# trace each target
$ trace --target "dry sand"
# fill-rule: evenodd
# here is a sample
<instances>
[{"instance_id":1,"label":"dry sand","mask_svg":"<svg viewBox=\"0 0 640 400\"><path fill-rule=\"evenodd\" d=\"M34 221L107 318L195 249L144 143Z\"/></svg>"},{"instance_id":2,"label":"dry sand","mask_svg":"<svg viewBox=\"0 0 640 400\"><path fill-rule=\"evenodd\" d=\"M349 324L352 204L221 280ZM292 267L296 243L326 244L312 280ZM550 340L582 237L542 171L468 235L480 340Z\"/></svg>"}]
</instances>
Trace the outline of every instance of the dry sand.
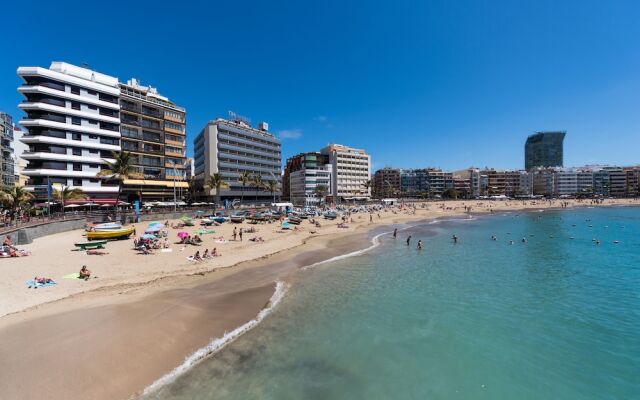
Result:
<instances>
[{"instance_id":1,"label":"dry sand","mask_svg":"<svg viewBox=\"0 0 640 400\"><path fill-rule=\"evenodd\" d=\"M408 210L386 211L374 216L372 224L368 215L353 214L354 221L347 230L336 228L337 221L322 221L323 227L317 230L305 221L300 232L277 233L275 224L257 225L258 233L244 235L244 242L214 243L212 236L230 238L234 225L227 224L214 228L217 234L204 236L204 246L181 249L181 245L172 245L173 252L144 256L132 251L132 240L110 242L107 246L108 255L97 256L71 250L74 242L82 241L82 231L73 231L38 239L25 247L33 256L0 260L0 316L0 359L3 369L0 379L0 391L3 399L38 398L63 399L124 399L140 391L182 362L184 358L216 337L254 318L272 295L275 281L284 280L299 267L367 245L365 235L352 235L379 226L398 222L464 214L464 206L472 206L472 212L481 212L559 207L561 202L522 201L496 202L458 201L430 203L424 209L419 205L415 213ZM202 263L189 262L185 257L205 248L218 248L222 256ZM61 279L65 275L76 271L85 263L98 278L87 281ZM23 283L37 275L53 278L58 284L48 288L30 289ZM639 204L632 200L606 200L604 205ZM254 236L262 236L267 243L254 243L247 240ZM175 239L177 230L170 229L169 239ZM148 224L140 223L137 230L141 233ZM591 204L570 201L570 206ZM82 378L91 384L77 384ZM193 234L199 227L186 229Z\"/></svg>"}]
</instances>

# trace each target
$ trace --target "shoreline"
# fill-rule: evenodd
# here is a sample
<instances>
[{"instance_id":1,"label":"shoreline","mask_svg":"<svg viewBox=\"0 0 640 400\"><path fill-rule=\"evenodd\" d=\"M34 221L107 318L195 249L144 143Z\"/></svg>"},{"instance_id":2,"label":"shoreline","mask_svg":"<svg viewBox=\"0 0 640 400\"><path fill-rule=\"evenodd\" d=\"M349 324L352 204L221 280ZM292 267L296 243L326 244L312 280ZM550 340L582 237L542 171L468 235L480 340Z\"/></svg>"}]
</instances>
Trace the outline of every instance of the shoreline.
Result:
<instances>
[{"instance_id":1,"label":"shoreline","mask_svg":"<svg viewBox=\"0 0 640 400\"><path fill-rule=\"evenodd\" d=\"M0 381L0 389L9 398L22 398L32 389L36 396L43 388L35 388L32 381L20 383L27 370L30 376L47 375L49 398L128 398L139 395L147 388L184 363L186 359L211 342L213 338L223 338L225 334L247 324L269 306L278 281L286 281L298 270L372 249L371 241L364 240L375 229L412 222L426 223L436 219L474 215L490 215L488 211L469 213L445 209L441 212L411 215L394 215L376 224L361 224L352 229L307 237L299 243L267 255L204 271L192 271L186 274L159 276L148 282L118 284L91 289L2 316L0 320L0 338L6 345L0 352L0 358L8 360L11 367ZM87 367L92 375L110 376L109 384L90 387L87 394L74 385L61 383L68 374L78 374ZM40 350L24 351L24 346L39 348L52 344L51 336L60 339L64 332L65 347L56 349L64 353L62 363L48 362L57 358L55 350L49 357ZM496 209L496 213L555 209L550 206L538 204L531 207L507 207ZM92 356L82 355L87 351L74 351L78 343L85 343ZM141 309L153 314L157 321L150 321ZM182 329L179 334L168 332L167 326L172 330L177 326ZM141 319L150 325L142 326Z\"/></svg>"}]
</instances>

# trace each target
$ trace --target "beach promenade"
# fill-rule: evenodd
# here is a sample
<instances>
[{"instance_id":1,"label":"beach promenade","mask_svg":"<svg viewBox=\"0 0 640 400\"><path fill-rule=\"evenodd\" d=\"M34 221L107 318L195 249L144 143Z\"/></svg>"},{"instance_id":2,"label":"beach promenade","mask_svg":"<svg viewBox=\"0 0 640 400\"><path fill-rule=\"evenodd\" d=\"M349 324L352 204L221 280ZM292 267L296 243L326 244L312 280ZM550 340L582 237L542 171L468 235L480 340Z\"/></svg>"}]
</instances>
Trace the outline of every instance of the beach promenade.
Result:
<instances>
[{"instance_id":1,"label":"beach promenade","mask_svg":"<svg viewBox=\"0 0 640 400\"><path fill-rule=\"evenodd\" d=\"M0 391L6 399L30 398L71 399L125 399L140 392L180 364L188 356L216 338L253 319L270 302L277 282L291 284L293 273L306 265L370 246L366 233L371 229L394 224L460 215L468 213L485 213L561 207L565 202L567 206L593 206L590 201L467 201L416 203L414 207L396 207L372 214L354 214L346 229L337 227L339 222L320 219L322 226L318 228L304 220L297 231L281 232L277 224L258 224L256 233L244 233L242 241L231 240L234 227L249 228L249 224L223 224L214 228L215 233L203 235L204 244L198 247L176 244L178 231L186 231L193 236L200 227L168 228L171 251L142 255L133 250L133 240L108 242L105 255L88 255L82 251L72 251L76 242L84 241L82 229L36 239L32 244L21 246L32 255L2 260L0 270L0 356L5 370L0 375ZM54 280L56 285L32 290L24 283L35 276L45 276ZM202 251L215 248L221 256L198 262L188 260L197 250ZM93 277L87 281L63 278L78 271L82 265L87 265ZM604 206L640 204L636 199L604 200ZM147 222L136 225L138 235L144 232ZM251 242L252 237L262 237L265 242Z\"/></svg>"}]
</instances>

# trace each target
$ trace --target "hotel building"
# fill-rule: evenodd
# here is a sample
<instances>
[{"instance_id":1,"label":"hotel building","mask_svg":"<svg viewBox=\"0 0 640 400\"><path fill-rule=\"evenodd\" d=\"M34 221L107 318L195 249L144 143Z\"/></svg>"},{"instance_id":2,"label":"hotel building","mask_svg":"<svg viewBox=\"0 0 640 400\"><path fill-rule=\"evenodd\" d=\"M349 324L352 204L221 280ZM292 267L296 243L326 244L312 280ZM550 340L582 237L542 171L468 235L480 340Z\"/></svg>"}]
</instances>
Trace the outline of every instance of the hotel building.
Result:
<instances>
[{"instance_id":1,"label":"hotel building","mask_svg":"<svg viewBox=\"0 0 640 400\"><path fill-rule=\"evenodd\" d=\"M268 131L268 124L264 122L258 124L257 128L252 127L247 119L232 115L232 119L228 120L220 118L208 122L196 137L194 141L194 179L199 197L204 197L208 198L216 195L216 189L205 187L208 177L218 172L228 184L229 188L222 188L219 194L222 199L229 200L240 199L243 192L242 183L238 180L242 173L246 171L252 174L261 176L263 182L275 180L280 184L281 176L281 141ZM244 190L245 200L258 198L263 201L272 199L272 193L264 188L259 188L248 186ZM279 194L280 188L275 194Z\"/></svg>"},{"instance_id":2,"label":"hotel building","mask_svg":"<svg viewBox=\"0 0 640 400\"><path fill-rule=\"evenodd\" d=\"M181 193L189 187L186 178L186 135L185 130L186 114L185 109L173 103L166 97L159 94L156 88L149 86L142 86L136 79L131 79L125 84L120 84L120 98L121 146L123 150L131 153L136 176L124 181L123 194L128 201L138 200L153 201L173 201L174 191Z\"/></svg>"},{"instance_id":3,"label":"hotel building","mask_svg":"<svg viewBox=\"0 0 640 400\"><path fill-rule=\"evenodd\" d=\"M38 199L47 199L47 182L80 189L95 201L113 201L118 193L118 185L96 177L106 159L113 161L111 151L120 151L120 107L118 101L120 90L117 78L62 62L53 62L48 69L39 67L19 67L17 71L24 84L17 89L26 98L19 106L27 115L20 123L27 131L21 141L30 147L22 156L29 163L22 173L30 178L27 190L33 191Z\"/></svg>"},{"instance_id":4,"label":"hotel building","mask_svg":"<svg viewBox=\"0 0 640 400\"><path fill-rule=\"evenodd\" d=\"M318 152L311 152L297 155L288 159L285 168L283 180L283 197L285 197L295 205L300 206L316 206L325 201L332 198L332 191L331 193L332 166L329 162L329 156ZM324 187L324 199L318 193L318 187Z\"/></svg>"},{"instance_id":5,"label":"hotel building","mask_svg":"<svg viewBox=\"0 0 640 400\"><path fill-rule=\"evenodd\" d=\"M376 171L373 180L373 191L375 196L379 198L388 197L392 197L398 195L401 190L401 173L400 169L394 168L386 167Z\"/></svg>"},{"instance_id":6,"label":"hotel building","mask_svg":"<svg viewBox=\"0 0 640 400\"><path fill-rule=\"evenodd\" d=\"M538 132L528 137L525 144L525 169L530 170L537 167L563 167L563 141L566 135L565 131L554 131L552 132Z\"/></svg>"},{"instance_id":7,"label":"hotel building","mask_svg":"<svg viewBox=\"0 0 640 400\"><path fill-rule=\"evenodd\" d=\"M320 150L320 153L328 156L332 169L332 186L331 191L334 197L334 201L351 200L365 200L371 198L371 188L366 187L367 182L371 183L371 157L363 150L350 147L338 144L331 144Z\"/></svg>"},{"instance_id":8,"label":"hotel building","mask_svg":"<svg viewBox=\"0 0 640 400\"><path fill-rule=\"evenodd\" d=\"M12 186L15 184L13 151L12 144L14 137L13 131L14 129L12 117L8 114L0 112L0 156L1 160L0 173L0 183L5 186Z\"/></svg>"}]
</instances>

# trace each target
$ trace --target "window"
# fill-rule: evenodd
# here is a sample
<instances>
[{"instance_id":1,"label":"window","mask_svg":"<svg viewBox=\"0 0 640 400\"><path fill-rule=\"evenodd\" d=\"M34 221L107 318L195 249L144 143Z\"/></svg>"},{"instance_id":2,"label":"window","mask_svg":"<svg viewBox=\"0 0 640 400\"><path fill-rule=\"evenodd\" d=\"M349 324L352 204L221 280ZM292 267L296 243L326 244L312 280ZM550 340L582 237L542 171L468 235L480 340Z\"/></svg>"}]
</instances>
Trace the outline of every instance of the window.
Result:
<instances>
[{"instance_id":1,"label":"window","mask_svg":"<svg viewBox=\"0 0 640 400\"><path fill-rule=\"evenodd\" d=\"M95 168L93 169L98 168L99 168L99 165L97 164L89 164L90 169L91 168Z\"/></svg>"},{"instance_id":2,"label":"window","mask_svg":"<svg viewBox=\"0 0 640 400\"><path fill-rule=\"evenodd\" d=\"M184 126L182 125L167 121L165 121L165 126L166 128L175 130L180 132L184 132Z\"/></svg>"},{"instance_id":3,"label":"window","mask_svg":"<svg viewBox=\"0 0 640 400\"><path fill-rule=\"evenodd\" d=\"M98 154L99 152L99 151L94 149L90 149L89 152L91 154Z\"/></svg>"},{"instance_id":4,"label":"window","mask_svg":"<svg viewBox=\"0 0 640 400\"><path fill-rule=\"evenodd\" d=\"M71 108L76 110L80 110L81 108L80 103L76 102L71 102Z\"/></svg>"},{"instance_id":5,"label":"window","mask_svg":"<svg viewBox=\"0 0 640 400\"><path fill-rule=\"evenodd\" d=\"M98 139L98 136L96 135L91 135L90 133L89 138L90 139Z\"/></svg>"},{"instance_id":6,"label":"window","mask_svg":"<svg viewBox=\"0 0 640 400\"><path fill-rule=\"evenodd\" d=\"M79 95L80 93L80 88L76 86L71 86L71 92L72 94L76 94Z\"/></svg>"},{"instance_id":7,"label":"window","mask_svg":"<svg viewBox=\"0 0 640 400\"><path fill-rule=\"evenodd\" d=\"M88 120L89 124L96 125L98 124L98 121L94 120Z\"/></svg>"},{"instance_id":8,"label":"window","mask_svg":"<svg viewBox=\"0 0 640 400\"><path fill-rule=\"evenodd\" d=\"M82 179L73 179L73 186L82 186L83 183Z\"/></svg>"},{"instance_id":9,"label":"window","mask_svg":"<svg viewBox=\"0 0 640 400\"><path fill-rule=\"evenodd\" d=\"M73 148L72 150L72 154L75 156L81 156L82 154L82 150L79 148Z\"/></svg>"},{"instance_id":10,"label":"window","mask_svg":"<svg viewBox=\"0 0 640 400\"><path fill-rule=\"evenodd\" d=\"M97 106L93 105L88 105L88 108L92 110L97 110L98 108Z\"/></svg>"},{"instance_id":11,"label":"window","mask_svg":"<svg viewBox=\"0 0 640 400\"><path fill-rule=\"evenodd\" d=\"M77 125L81 125L81 119L77 117L72 117L72 124Z\"/></svg>"},{"instance_id":12,"label":"window","mask_svg":"<svg viewBox=\"0 0 640 400\"><path fill-rule=\"evenodd\" d=\"M92 90L87 90L87 92L89 95L93 95L94 96L98 95L98 93L96 91Z\"/></svg>"},{"instance_id":13,"label":"window","mask_svg":"<svg viewBox=\"0 0 640 400\"><path fill-rule=\"evenodd\" d=\"M82 171L82 164L74 163L73 166L73 170L76 171Z\"/></svg>"},{"instance_id":14,"label":"window","mask_svg":"<svg viewBox=\"0 0 640 400\"><path fill-rule=\"evenodd\" d=\"M72 133L72 140L81 141L82 139L82 135L79 133Z\"/></svg>"}]
</instances>

